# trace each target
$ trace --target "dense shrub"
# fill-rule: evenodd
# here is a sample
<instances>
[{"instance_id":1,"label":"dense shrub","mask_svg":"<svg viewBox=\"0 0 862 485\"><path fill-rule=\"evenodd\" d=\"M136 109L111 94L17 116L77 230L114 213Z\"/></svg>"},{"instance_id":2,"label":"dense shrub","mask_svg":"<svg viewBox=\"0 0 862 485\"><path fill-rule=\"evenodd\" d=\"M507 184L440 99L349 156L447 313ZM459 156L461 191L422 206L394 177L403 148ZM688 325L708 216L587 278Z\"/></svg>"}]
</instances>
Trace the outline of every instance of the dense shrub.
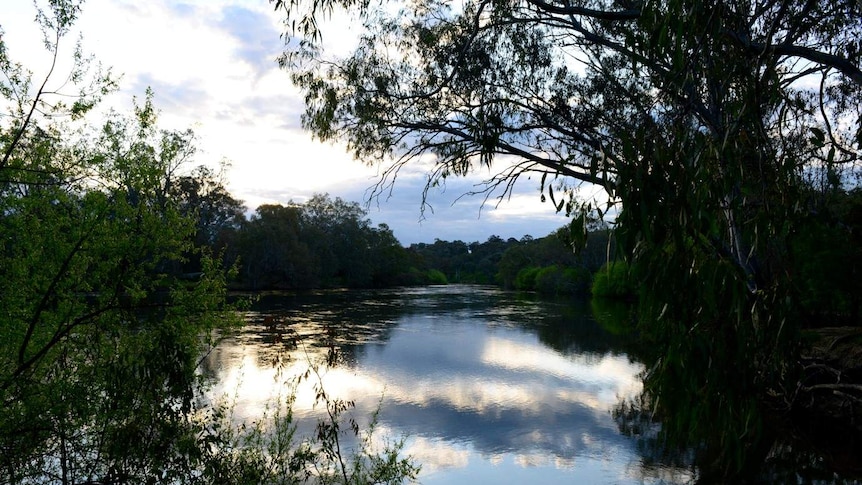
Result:
<instances>
[{"instance_id":1,"label":"dense shrub","mask_svg":"<svg viewBox=\"0 0 862 485\"><path fill-rule=\"evenodd\" d=\"M560 293L583 295L588 295L591 287L591 275L589 270L584 267L574 267L564 269L563 274L563 291Z\"/></svg>"},{"instance_id":2,"label":"dense shrub","mask_svg":"<svg viewBox=\"0 0 862 485\"><path fill-rule=\"evenodd\" d=\"M445 285L449 283L444 273L436 269L432 269L427 271L426 275L427 279L427 284L436 285Z\"/></svg>"},{"instance_id":3,"label":"dense shrub","mask_svg":"<svg viewBox=\"0 0 862 485\"><path fill-rule=\"evenodd\" d=\"M535 290L540 293L547 294L558 294L563 276L560 268L556 266L546 266L538 271L535 278Z\"/></svg>"},{"instance_id":4,"label":"dense shrub","mask_svg":"<svg viewBox=\"0 0 862 485\"><path fill-rule=\"evenodd\" d=\"M612 298L632 298L635 294L630 275L628 265L622 261L612 261L607 263L594 275L592 285L592 294L597 297Z\"/></svg>"},{"instance_id":5,"label":"dense shrub","mask_svg":"<svg viewBox=\"0 0 862 485\"><path fill-rule=\"evenodd\" d=\"M541 268L537 267L525 267L518 272L514 284L515 289L522 291L535 291L536 277Z\"/></svg>"},{"instance_id":6,"label":"dense shrub","mask_svg":"<svg viewBox=\"0 0 862 485\"><path fill-rule=\"evenodd\" d=\"M553 265L542 268L529 268L533 271L526 271L524 275L525 283L529 283L531 277L534 284L533 289L539 293L553 295L586 295L589 288L590 276L589 271L584 268L566 268L556 265Z\"/></svg>"}]
</instances>

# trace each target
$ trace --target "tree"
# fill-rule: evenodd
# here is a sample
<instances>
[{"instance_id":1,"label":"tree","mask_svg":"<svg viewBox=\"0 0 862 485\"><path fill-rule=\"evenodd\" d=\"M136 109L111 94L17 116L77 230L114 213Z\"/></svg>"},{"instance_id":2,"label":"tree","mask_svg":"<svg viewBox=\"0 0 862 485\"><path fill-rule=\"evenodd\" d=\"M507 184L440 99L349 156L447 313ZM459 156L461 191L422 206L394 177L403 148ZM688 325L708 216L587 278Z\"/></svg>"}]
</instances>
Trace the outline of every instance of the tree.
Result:
<instances>
[{"instance_id":1,"label":"tree","mask_svg":"<svg viewBox=\"0 0 862 485\"><path fill-rule=\"evenodd\" d=\"M497 265L496 279L506 289L535 290L535 278L538 270L550 266L576 270L575 273L589 275L596 272L607 260L609 251L607 230L590 232L588 242L580 251L574 252L569 235L570 227L562 227L545 237L534 239L522 239L518 244L509 244ZM583 294L587 292L581 285L572 285Z\"/></svg>"},{"instance_id":2,"label":"tree","mask_svg":"<svg viewBox=\"0 0 862 485\"><path fill-rule=\"evenodd\" d=\"M320 285L322 273L319 254L306 243L302 221L303 215L302 205L262 205L241 229L238 240L241 264L241 275L246 286L252 289L271 288L314 288Z\"/></svg>"},{"instance_id":3,"label":"tree","mask_svg":"<svg viewBox=\"0 0 862 485\"><path fill-rule=\"evenodd\" d=\"M168 195L178 206L181 214L194 219L196 228L194 236L195 247L206 247L214 253L220 253L226 266L235 265L237 258L237 242L238 232L245 221L245 208L242 202L232 197L225 187L224 174L226 167L223 163L220 174L205 165L196 166L189 174L180 176L169 182ZM184 273L199 273L201 269L200 252L187 255Z\"/></svg>"},{"instance_id":4,"label":"tree","mask_svg":"<svg viewBox=\"0 0 862 485\"><path fill-rule=\"evenodd\" d=\"M339 198L332 199L326 194L317 194L304 204L266 205L258 207L255 214L238 230L237 235L241 264L241 272L245 285L253 289L270 288L306 288L339 287L363 288L401 283L400 275L407 271L407 255L387 225L372 227L365 211L355 202L346 202Z\"/></svg>"},{"instance_id":5,"label":"tree","mask_svg":"<svg viewBox=\"0 0 862 485\"><path fill-rule=\"evenodd\" d=\"M0 477L13 483L53 476L63 483L109 480L128 480L189 466L183 447L194 431L183 423L192 406L196 366L202 338L231 319L224 305L224 275L212 261L204 257L205 276L191 287L171 274L171 268L192 250L193 221L183 216L165 193L165 174L173 159L161 157L150 100L136 110L134 120L112 118L92 144L71 138L57 128L58 139L41 143L38 151L13 149L6 174L34 165L45 168L10 186L0 199L0 230L5 236L0 266L2 291L0 401L3 411L0 418ZM74 169L64 168L61 162L74 159Z\"/></svg>"},{"instance_id":6,"label":"tree","mask_svg":"<svg viewBox=\"0 0 862 485\"><path fill-rule=\"evenodd\" d=\"M408 253L396 238L387 224L379 224L377 228L371 229L369 247L369 258L373 272L371 285L375 287L388 287L409 284L404 275L408 273L410 267Z\"/></svg>"},{"instance_id":7,"label":"tree","mask_svg":"<svg viewBox=\"0 0 862 485\"><path fill-rule=\"evenodd\" d=\"M204 257L205 276L193 285L175 278L169 270L192 250L193 221L183 216L167 194L167 184L187 145L181 133L159 132L150 94L129 118L113 115L97 130L90 129L84 114L115 86L108 75L86 71L89 63L78 45L72 53L72 67L66 78L55 72L64 40L81 9L78 1L53 1L36 16L53 63L48 75L35 85L27 68L12 61L0 36L2 114L0 132L0 334L0 481L7 483L51 482L72 483L172 478L169 473L185 470L195 459L185 447L196 434L188 418L192 406L196 364L203 337L232 320L224 304L224 276L216 264ZM66 93L53 90L52 84L73 86L79 92Z\"/></svg>"},{"instance_id":8,"label":"tree","mask_svg":"<svg viewBox=\"0 0 862 485\"><path fill-rule=\"evenodd\" d=\"M197 220L196 243L200 245L217 246L224 232L237 229L244 219L245 208L242 202L233 198L225 187L224 177L223 173L216 174L211 168L201 164L188 175L181 176L170 185L169 192L171 197L175 199L184 214L194 215Z\"/></svg>"},{"instance_id":9,"label":"tree","mask_svg":"<svg viewBox=\"0 0 862 485\"><path fill-rule=\"evenodd\" d=\"M304 221L307 242L317 252L327 286L338 286L365 287L371 286L372 274L371 262L368 258L370 246L369 237L372 231L366 212L355 202L347 202L338 197L331 199L328 194L316 194L303 205Z\"/></svg>"},{"instance_id":10,"label":"tree","mask_svg":"<svg viewBox=\"0 0 862 485\"><path fill-rule=\"evenodd\" d=\"M281 61L306 93L305 127L321 140L344 139L356 158L371 163L388 160L380 185L392 184L402 166L420 158L432 161L429 184L485 166L496 169L485 188L506 193L521 176L541 176L542 197L573 216L573 236L585 234L590 215L601 217L618 204L617 241L641 286L640 320L644 337L654 340L657 364L646 378L648 401L664 410L664 433L697 437L718 430L718 473L734 474L765 453L759 412L767 395L786 395L795 387L793 370L800 301L794 282L790 243L804 228L812 203L807 194L812 179L834 187L852 179L862 147L862 8L858 2L747 0L640 2L609 0L475 0L457 8L436 0L410 3L399 8L367 2L274 0L299 42L291 42ZM331 60L320 47L320 19L334 8L343 8L363 23L363 33L352 56ZM607 205L577 198L576 188L583 183L599 185L611 196Z\"/></svg>"}]
</instances>

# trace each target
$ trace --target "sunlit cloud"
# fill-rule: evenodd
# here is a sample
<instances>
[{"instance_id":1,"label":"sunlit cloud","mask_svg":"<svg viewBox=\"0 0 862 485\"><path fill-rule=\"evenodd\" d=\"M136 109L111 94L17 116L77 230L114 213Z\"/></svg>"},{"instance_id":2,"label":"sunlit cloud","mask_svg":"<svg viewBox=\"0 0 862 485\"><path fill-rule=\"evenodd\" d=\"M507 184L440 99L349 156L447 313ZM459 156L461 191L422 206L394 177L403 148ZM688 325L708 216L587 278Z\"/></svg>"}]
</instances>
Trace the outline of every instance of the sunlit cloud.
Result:
<instances>
[{"instance_id":1,"label":"sunlit cloud","mask_svg":"<svg viewBox=\"0 0 862 485\"><path fill-rule=\"evenodd\" d=\"M414 437L409 439L405 448L404 453L410 456L417 462L422 464L422 475L426 475L442 469L463 468L467 466L469 462L469 458L471 454L470 450L463 446L458 446L451 443L438 439L431 439L423 437Z\"/></svg>"},{"instance_id":2,"label":"sunlit cloud","mask_svg":"<svg viewBox=\"0 0 862 485\"><path fill-rule=\"evenodd\" d=\"M582 354L573 358L551 352L546 348L524 344L503 339L489 338L486 343L480 360L488 365L520 372L549 375L585 384L591 387L615 390L622 394L629 394L640 381L636 376L643 370L642 364L637 364L618 356L605 355L598 358L588 354Z\"/></svg>"},{"instance_id":3,"label":"sunlit cloud","mask_svg":"<svg viewBox=\"0 0 862 485\"><path fill-rule=\"evenodd\" d=\"M320 370L320 374L312 373L304 378L300 379L310 368L309 360L297 359L267 366L263 366L255 352L247 352L248 347L222 345L228 349L228 355L222 356L228 361L223 363L225 369L219 376L218 385L210 391L210 399L227 399L234 404L237 417L243 419L259 419L268 406L275 398L289 394L293 399L293 413L299 417L320 415L325 412L325 405L317 397L319 388L325 389L329 398L333 400L352 400L359 396L377 396L378 401L384 394L385 384L374 376L355 374L348 368L339 367Z\"/></svg>"},{"instance_id":4,"label":"sunlit cloud","mask_svg":"<svg viewBox=\"0 0 862 485\"><path fill-rule=\"evenodd\" d=\"M315 386L320 384L335 398L356 401L358 410L372 412L382 399L391 405L407 405L420 407L443 406L456 412L492 418L500 413L516 411L520 419L551 413L568 413L574 408L602 415L621 398L630 396L641 390L637 375L643 367L629 362L625 356L581 357L567 357L537 345L490 337L477 357L484 367L473 370L465 362L458 364L463 370L455 376L446 373L417 375L407 368L391 369L384 374L375 372L373 365L366 365L362 373L348 367L331 368L312 376L296 388L295 411L311 415L317 406ZM287 363L280 366L261 366L262 360L253 347L225 344L218 358L222 363L218 366L229 370L220 379L220 387L215 393L235 393L241 397L239 405L248 409L259 408L272 397L272 389L280 389L278 384L305 372L316 358L297 351L280 360ZM424 340L430 345L438 345L432 336L425 336ZM436 363L445 368L445 359Z\"/></svg>"},{"instance_id":5,"label":"sunlit cloud","mask_svg":"<svg viewBox=\"0 0 862 485\"><path fill-rule=\"evenodd\" d=\"M522 467L528 468L542 466L546 465L550 461L550 457L540 453L536 453L534 454L518 454L514 459L515 463Z\"/></svg>"}]
</instances>

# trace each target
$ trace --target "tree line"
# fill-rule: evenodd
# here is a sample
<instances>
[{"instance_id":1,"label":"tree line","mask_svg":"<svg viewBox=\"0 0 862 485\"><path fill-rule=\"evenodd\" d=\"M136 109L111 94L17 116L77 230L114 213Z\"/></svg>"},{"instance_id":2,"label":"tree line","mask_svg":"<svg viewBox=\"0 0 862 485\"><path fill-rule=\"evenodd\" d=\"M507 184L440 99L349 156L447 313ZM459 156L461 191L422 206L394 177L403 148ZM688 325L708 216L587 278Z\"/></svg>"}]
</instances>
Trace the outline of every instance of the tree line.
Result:
<instances>
[{"instance_id":1,"label":"tree line","mask_svg":"<svg viewBox=\"0 0 862 485\"><path fill-rule=\"evenodd\" d=\"M591 232L588 243L578 251L574 251L568 227L563 227L546 236L538 238L526 235L519 240L514 238L504 240L497 236L491 236L484 242L443 241L438 239L433 244L420 243L411 245L407 250L421 257L421 261L430 268L440 271L446 278L447 282L497 285L510 290L535 291L546 294L586 296L590 294L593 275L607 262L609 256L614 254L610 230L604 229Z\"/></svg>"},{"instance_id":2,"label":"tree line","mask_svg":"<svg viewBox=\"0 0 862 485\"><path fill-rule=\"evenodd\" d=\"M528 234L519 240L492 235L485 242L443 241L402 246L386 224L372 225L367 213L358 203L318 193L303 203L263 204L247 217L246 208L225 189L221 175L204 165L172 181L170 191L182 213L195 220L194 244L220 256L225 266L237 268L236 278L229 283L233 289L258 290L269 289L368 288L453 283L499 285L505 288L559 294L588 294L592 276L611 254L608 229L591 232L589 244L578 252L573 251L569 228L564 227L545 237L535 239ZM200 254L188 254L179 272L193 278L201 272Z\"/></svg>"},{"instance_id":3,"label":"tree line","mask_svg":"<svg viewBox=\"0 0 862 485\"><path fill-rule=\"evenodd\" d=\"M485 242L443 241L402 246L386 223L374 226L359 203L318 193L304 203L264 204L247 217L245 206L226 191L221 174L203 165L171 181L165 195L174 199L180 211L195 221L194 247L208 247L211 253L219 254L225 267L236 267L237 275L229 284L234 289L260 290L264 289L367 288L452 283L490 284L512 289L556 295L603 296L635 300L639 289L623 254L619 253L612 229L594 222L581 245L574 239L581 235L569 225L543 237L501 238L493 234ZM862 188L826 183L808 188L809 215L792 240L785 269L794 275L794 289L809 326L833 324L858 325L862 309L855 295L860 291L862 215ZM191 277L201 274L201 252L191 252L176 270Z\"/></svg>"},{"instance_id":4,"label":"tree line","mask_svg":"<svg viewBox=\"0 0 862 485\"><path fill-rule=\"evenodd\" d=\"M588 295L593 275L613 253L609 229L590 232L589 243L575 253L570 228L564 227L547 236L535 239L527 234L519 240L492 235L485 242L443 241L402 246L386 224L373 225L364 209L356 202L331 197L327 194L316 194L304 203L263 204L247 217L245 207L226 190L221 174L205 166L201 166L171 182L169 192L176 201L181 212L196 221L193 240L196 247L208 247L211 253L220 255L225 266L237 268L236 278L228 283L234 289L256 290L273 289L368 288L453 283L499 285L504 288L555 294ZM182 268L175 268L190 278L201 273L200 254L188 254Z\"/></svg>"},{"instance_id":5,"label":"tree line","mask_svg":"<svg viewBox=\"0 0 862 485\"><path fill-rule=\"evenodd\" d=\"M236 268L237 276L231 283L232 287L251 290L272 289L300 289L341 287L362 288L390 286L399 282L405 253L389 228L384 224L374 227L359 204L321 194L315 195L305 203L267 204L259 206L250 217L245 217L245 209L240 202L234 199L213 179L211 169L201 168L187 178L182 185L184 192L180 195L185 211L197 221L196 241L221 255L225 265ZM215 199L200 205L200 187L219 187L214 191ZM191 257L182 270L192 277L201 270L196 260Z\"/></svg>"}]
</instances>

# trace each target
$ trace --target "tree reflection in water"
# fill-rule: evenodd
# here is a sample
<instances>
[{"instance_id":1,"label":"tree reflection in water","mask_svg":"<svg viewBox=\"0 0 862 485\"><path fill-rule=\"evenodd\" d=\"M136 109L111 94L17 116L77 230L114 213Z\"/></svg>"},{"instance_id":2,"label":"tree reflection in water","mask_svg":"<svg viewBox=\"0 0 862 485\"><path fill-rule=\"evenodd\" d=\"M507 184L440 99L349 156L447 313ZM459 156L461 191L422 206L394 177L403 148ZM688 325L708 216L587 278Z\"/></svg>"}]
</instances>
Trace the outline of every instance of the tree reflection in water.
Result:
<instances>
[{"instance_id":1,"label":"tree reflection in water","mask_svg":"<svg viewBox=\"0 0 862 485\"><path fill-rule=\"evenodd\" d=\"M751 444L748 455L740 457L744 468L734 478L734 482L795 484L812 483L860 483L862 472L860 468L858 436L848 429L846 433L811 429L783 413L770 413L767 406L761 406L764 415L754 421L762 420L765 424L758 434L759 439ZM700 427L703 432L696 435L667 434L662 432L662 416L657 416L647 403L651 401L645 389L640 394L619 403L612 411L621 433L636 439L646 467L688 468L697 471L698 483L720 483L726 481L731 464L726 463L726 430L708 426ZM591 302L593 316L602 328L619 337L618 345L641 362L649 369L655 365L655 358L637 337L633 307L629 303L596 299ZM689 398L690 406L686 409L694 416L703 414L705 404ZM659 388L666 390L684 388L665 381ZM668 379L675 378L673 373L653 376ZM683 401L683 396L670 396L672 400Z\"/></svg>"}]
</instances>

